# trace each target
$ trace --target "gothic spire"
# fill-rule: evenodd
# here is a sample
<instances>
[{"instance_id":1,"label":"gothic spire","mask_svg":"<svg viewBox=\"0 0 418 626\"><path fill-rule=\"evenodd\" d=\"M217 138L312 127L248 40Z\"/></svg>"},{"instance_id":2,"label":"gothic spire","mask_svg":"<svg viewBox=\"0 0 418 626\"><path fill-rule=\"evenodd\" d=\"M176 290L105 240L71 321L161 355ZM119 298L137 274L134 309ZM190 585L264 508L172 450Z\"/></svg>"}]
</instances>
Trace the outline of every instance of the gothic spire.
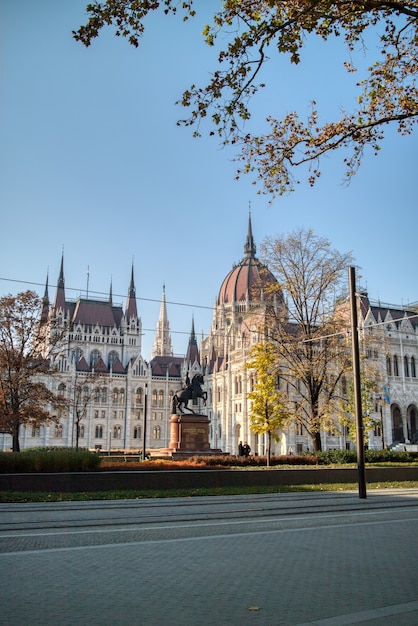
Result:
<instances>
[{"instance_id":1,"label":"gothic spire","mask_svg":"<svg viewBox=\"0 0 418 626\"><path fill-rule=\"evenodd\" d=\"M126 305L126 316L128 320L133 317L138 318L136 300L136 292L134 282L134 268L132 263L131 273L131 277L127 300Z\"/></svg>"},{"instance_id":2,"label":"gothic spire","mask_svg":"<svg viewBox=\"0 0 418 626\"><path fill-rule=\"evenodd\" d=\"M254 258L256 253L256 248L253 237L252 230L251 218L251 214L249 211L248 230L246 241L244 248L244 252L246 257L249 258Z\"/></svg>"},{"instance_id":3,"label":"gothic spire","mask_svg":"<svg viewBox=\"0 0 418 626\"><path fill-rule=\"evenodd\" d=\"M159 315L152 353L152 359L156 356L172 356L173 354L170 332L169 323L167 314L165 290L165 285L163 285L163 289Z\"/></svg>"},{"instance_id":4,"label":"gothic spire","mask_svg":"<svg viewBox=\"0 0 418 626\"><path fill-rule=\"evenodd\" d=\"M66 307L65 302L65 294L64 271L64 252L62 254L59 277L58 276L57 288L54 303L54 308L57 312L60 308L64 312Z\"/></svg>"},{"instance_id":5,"label":"gothic spire","mask_svg":"<svg viewBox=\"0 0 418 626\"><path fill-rule=\"evenodd\" d=\"M192 326L185 360L187 367L191 367L195 363L200 364L200 359L198 346L196 337L195 332L194 321L194 317L192 317Z\"/></svg>"},{"instance_id":6,"label":"gothic spire","mask_svg":"<svg viewBox=\"0 0 418 626\"><path fill-rule=\"evenodd\" d=\"M47 272L45 287L44 295L42 300L41 321L42 322L46 322L48 318L49 308L49 300L48 287L49 277Z\"/></svg>"}]
</instances>

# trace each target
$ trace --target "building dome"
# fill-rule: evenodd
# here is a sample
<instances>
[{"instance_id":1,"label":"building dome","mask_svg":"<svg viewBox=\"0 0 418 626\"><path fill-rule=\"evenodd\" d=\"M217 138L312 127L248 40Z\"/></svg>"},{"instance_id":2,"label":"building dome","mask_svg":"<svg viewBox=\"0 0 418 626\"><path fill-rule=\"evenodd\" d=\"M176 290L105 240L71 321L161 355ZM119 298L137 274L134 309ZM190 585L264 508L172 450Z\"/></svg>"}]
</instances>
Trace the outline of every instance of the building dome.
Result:
<instances>
[{"instance_id":1,"label":"building dome","mask_svg":"<svg viewBox=\"0 0 418 626\"><path fill-rule=\"evenodd\" d=\"M250 301L251 302L273 300L274 295L278 296L282 301L282 294L276 279L267 267L256 258L256 249L252 235L251 222L250 218L247 237L244 249L245 256L239 264L233 267L223 281L219 292L217 305L235 303Z\"/></svg>"}]
</instances>

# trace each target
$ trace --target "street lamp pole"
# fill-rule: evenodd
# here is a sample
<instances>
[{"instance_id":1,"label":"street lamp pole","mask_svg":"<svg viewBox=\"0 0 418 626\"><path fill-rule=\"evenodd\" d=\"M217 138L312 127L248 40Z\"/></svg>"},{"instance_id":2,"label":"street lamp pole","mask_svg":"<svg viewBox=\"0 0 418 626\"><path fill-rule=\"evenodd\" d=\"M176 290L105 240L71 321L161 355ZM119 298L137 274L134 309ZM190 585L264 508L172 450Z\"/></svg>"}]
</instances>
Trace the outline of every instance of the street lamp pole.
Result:
<instances>
[{"instance_id":1,"label":"street lamp pole","mask_svg":"<svg viewBox=\"0 0 418 626\"><path fill-rule=\"evenodd\" d=\"M147 415L147 395L148 387L147 383L145 383L144 404L144 417L143 432L143 436L142 457L143 463L146 459L146 437Z\"/></svg>"},{"instance_id":2,"label":"street lamp pole","mask_svg":"<svg viewBox=\"0 0 418 626\"><path fill-rule=\"evenodd\" d=\"M352 352L352 361L354 384L354 394L356 421L357 441L358 486L359 490L359 498L366 499L366 494L364 441L361 398L360 362L359 351L358 328L357 310L355 268L350 265L349 270L350 304L351 318Z\"/></svg>"},{"instance_id":3,"label":"street lamp pole","mask_svg":"<svg viewBox=\"0 0 418 626\"><path fill-rule=\"evenodd\" d=\"M380 415L381 429L382 449L385 449L384 428L383 421L383 400L381 396L379 396L379 409Z\"/></svg>"}]
</instances>

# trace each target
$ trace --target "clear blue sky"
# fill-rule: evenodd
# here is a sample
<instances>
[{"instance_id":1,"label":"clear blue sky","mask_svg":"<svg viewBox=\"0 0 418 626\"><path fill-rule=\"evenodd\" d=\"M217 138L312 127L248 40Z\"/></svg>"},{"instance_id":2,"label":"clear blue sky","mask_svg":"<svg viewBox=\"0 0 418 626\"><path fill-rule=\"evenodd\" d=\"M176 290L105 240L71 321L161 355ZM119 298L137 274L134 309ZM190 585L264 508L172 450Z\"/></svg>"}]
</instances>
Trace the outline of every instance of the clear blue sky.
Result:
<instances>
[{"instance_id":1,"label":"clear blue sky","mask_svg":"<svg viewBox=\"0 0 418 626\"><path fill-rule=\"evenodd\" d=\"M0 251L0 296L34 287L41 295L48 270L52 299L64 248L67 298L86 293L88 267L90 292L108 293L111 278L115 302L125 303L133 258L139 311L144 326L143 355L149 359L164 285L175 353L185 353L193 315L197 334L209 331L214 299L225 275L243 255L250 201L254 236L258 246L266 235L284 234L299 226L312 227L320 235L329 238L337 250L352 251L371 298L400 305L417 301L416 260L418 214L416 206L418 134L404 138L389 130L378 158L366 152L363 166L347 188L342 185L343 172L342 155L328 157L321 179L313 190L303 183L291 196L281 197L270 206L266 197L258 195L250 180L234 181L233 150L220 150L215 138L193 139L189 130L175 126L184 111L173 104L192 82L204 83L214 65L214 52L206 47L200 34L217 2L201 2L204 11L188 23L155 14L138 50L107 30L87 49L72 39L71 32L85 22L86 0L3 0L0 7L1 70L0 147L0 198L2 233ZM341 106L351 107L357 95L350 89L354 79L343 74L341 41L327 46L311 40L300 66L292 68L284 58L270 66L270 88L256 100L252 124L256 127L268 115L298 108L303 113L311 99L316 99L325 115L335 116Z\"/></svg>"}]
</instances>

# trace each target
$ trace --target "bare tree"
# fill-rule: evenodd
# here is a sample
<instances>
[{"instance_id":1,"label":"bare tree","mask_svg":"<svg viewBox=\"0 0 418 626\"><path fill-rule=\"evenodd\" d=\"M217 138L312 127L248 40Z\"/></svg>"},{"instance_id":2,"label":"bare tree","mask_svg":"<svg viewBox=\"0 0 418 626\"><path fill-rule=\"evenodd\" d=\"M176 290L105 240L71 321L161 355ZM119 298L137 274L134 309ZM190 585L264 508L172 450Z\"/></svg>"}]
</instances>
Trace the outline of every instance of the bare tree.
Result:
<instances>
[{"instance_id":1,"label":"bare tree","mask_svg":"<svg viewBox=\"0 0 418 626\"><path fill-rule=\"evenodd\" d=\"M73 428L75 428L75 447L78 452L79 446L80 432L82 421L86 418L87 414L88 408L94 400L97 389L96 385L101 378L100 374L93 372L89 372L82 375L76 375L74 384L74 388L68 400L68 409L73 415Z\"/></svg>"},{"instance_id":2,"label":"bare tree","mask_svg":"<svg viewBox=\"0 0 418 626\"><path fill-rule=\"evenodd\" d=\"M337 305L337 295L341 294L346 276L345 270L352 260L351 253L342 254L332 249L329 241L316 235L313 231L301 228L287 236L266 239L262 244L261 257L276 277L287 301L287 306L278 311L269 310L269 340L275 342L278 364L280 369L281 389L287 392L292 406L292 417L310 436L315 451L321 450L321 430L332 425L342 376L351 368L351 355L347 338L349 327L347 316L340 313Z\"/></svg>"}]
</instances>

